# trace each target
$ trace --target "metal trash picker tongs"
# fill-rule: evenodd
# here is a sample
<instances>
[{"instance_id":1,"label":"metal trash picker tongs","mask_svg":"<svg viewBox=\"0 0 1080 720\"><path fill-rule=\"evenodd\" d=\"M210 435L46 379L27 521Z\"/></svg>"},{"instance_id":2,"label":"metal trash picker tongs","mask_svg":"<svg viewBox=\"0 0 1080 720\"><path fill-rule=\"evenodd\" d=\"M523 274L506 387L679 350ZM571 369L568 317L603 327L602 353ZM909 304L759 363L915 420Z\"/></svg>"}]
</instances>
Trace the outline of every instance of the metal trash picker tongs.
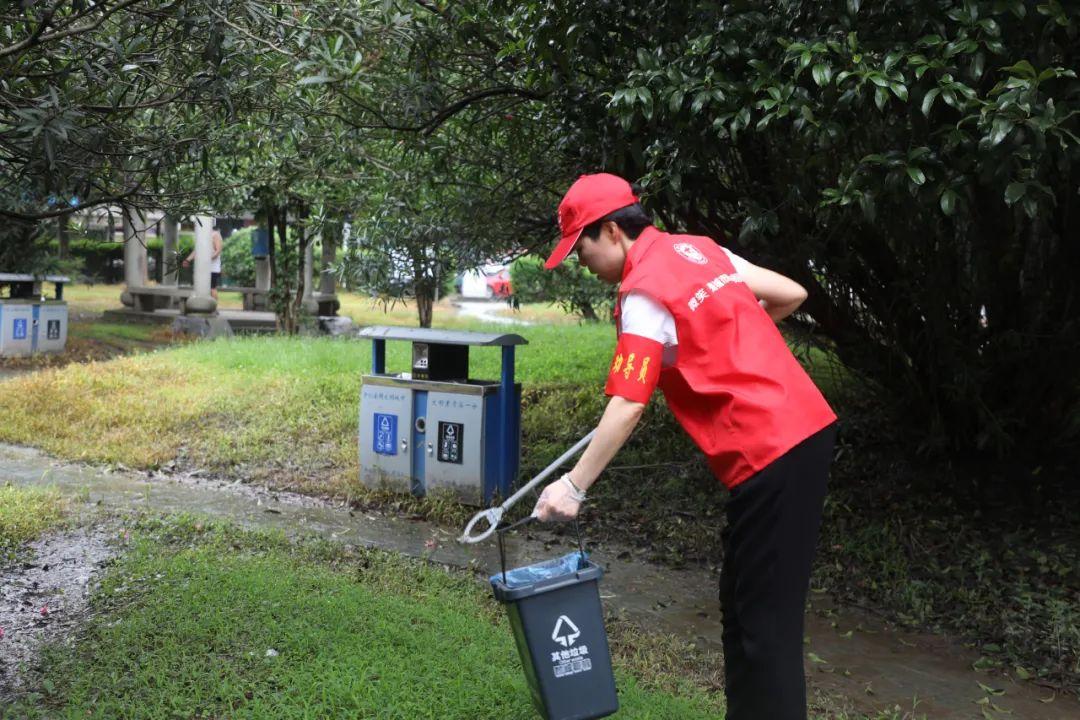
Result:
<instances>
[{"instance_id":1,"label":"metal trash picker tongs","mask_svg":"<svg viewBox=\"0 0 1080 720\"><path fill-rule=\"evenodd\" d=\"M467 525L458 542L470 544L481 542L491 536L495 531L506 511L525 495L546 479L564 463L583 449L591 440L596 432L595 428L573 446L500 505L496 507L481 511L474 516ZM471 535L475 525L482 519L486 519L489 524L488 528L478 535Z\"/></svg>"}]
</instances>

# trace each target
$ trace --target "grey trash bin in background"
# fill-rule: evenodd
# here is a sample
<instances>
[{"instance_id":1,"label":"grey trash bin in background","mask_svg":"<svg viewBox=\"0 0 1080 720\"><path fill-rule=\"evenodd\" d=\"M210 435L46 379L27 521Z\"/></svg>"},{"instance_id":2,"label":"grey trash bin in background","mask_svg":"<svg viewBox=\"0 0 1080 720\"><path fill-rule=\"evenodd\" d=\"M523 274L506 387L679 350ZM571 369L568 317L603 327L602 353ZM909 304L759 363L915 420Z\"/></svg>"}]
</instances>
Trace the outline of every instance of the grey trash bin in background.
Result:
<instances>
[{"instance_id":1,"label":"grey trash bin in background","mask_svg":"<svg viewBox=\"0 0 1080 720\"><path fill-rule=\"evenodd\" d=\"M490 578L495 598L506 607L521 661L535 706L545 720L586 720L609 716L619 709L598 584L603 572L600 566L586 558L583 550L577 554L577 568L564 568L560 574L524 584L507 582L507 577L522 570L506 572L501 531L499 537L503 572Z\"/></svg>"},{"instance_id":2,"label":"grey trash bin in background","mask_svg":"<svg viewBox=\"0 0 1080 720\"><path fill-rule=\"evenodd\" d=\"M17 357L40 353L57 353L63 351L66 344L68 324L68 307L63 298L63 284L69 282L69 278L62 276L40 276L28 274L0 273L0 357ZM55 283L56 298L47 298L44 294L42 288L44 282Z\"/></svg>"},{"instance_id":3,"label":"grey trash bin in background","mask_svg":"<svg viewBox=\"0 0 1080 720\"><path fill-rule=\"evenodd\" d=\"M436 492L449 493L462 503L487 506L497 496L508 498L517 479L520 456L520 422L521 388L514 380L515 346L527 344L520 335L384 326L363 328L359 337L372 339L372 372L362 377L358 440L360 480L369 486L394 488L422 496ZM498 348L503 359L500 380L480 380L469 377L469 350L474 347ZM387 340L412 342L412 362L410 372L387 373L385 344Z\"/></svg>"}]
</instances>

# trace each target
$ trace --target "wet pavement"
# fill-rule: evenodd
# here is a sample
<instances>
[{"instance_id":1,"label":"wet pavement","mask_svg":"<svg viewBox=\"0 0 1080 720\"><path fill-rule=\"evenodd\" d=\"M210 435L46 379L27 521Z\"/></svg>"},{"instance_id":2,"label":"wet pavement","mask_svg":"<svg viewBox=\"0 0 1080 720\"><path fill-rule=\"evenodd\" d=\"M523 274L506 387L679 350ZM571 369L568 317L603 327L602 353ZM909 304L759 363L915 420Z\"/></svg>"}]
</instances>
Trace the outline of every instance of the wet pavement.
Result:
<instances>
[{"instance_id":1,"label":"wet pavement","mask_svg":"<svg viewBox=\"0 0 1080 720\"><path fill-rule=\"evenodd\" d=\"M107 529L82 527L53 534L32 543L26 561L17 563L0 573L0 700L32 687L34 675L26 673L27 667L31 667L41 645L46 642L69 642L85 615L96 576L114 554Z\"/></svg>"},{"instance_id":2,"label":"wet pavement","mask_svg":"<svg viewBox=\"0 0 1080 720\"><path fill-rule=\"evenodd\" d=\"M815 594L807 621L807 670L811 685L827 694L843 695L861 712L899 708L932 718L1021 718L1035 720L1072 720L1080 716L1080 701L1029 682L1017 682L1005 676L972 670L979 655L946 638L894 629L870 613L832 606L824 596ZM500 563L494 541L467 547L456 542L457 532L423 522L353 510L318 499L201 477L119 472L58 462L32 449L0 445L0 482L55 486L62 492L107 508L139 508L162 512L190 512L232 520L245 527L312 533L345 543L376 547L488 574L496 572ZM608 544L593 548L594 558L607 569L600 588L607 608L647 628L689 639L700 647L719 650L722 626L718 605L716 576L703 569L674 570L636 559L634 549ZM515 566L549 558L575 545L573 538L540 532L508 539L508 564ZM0 662L8 659L0 647Z\"/></svg>"}]
</instances>

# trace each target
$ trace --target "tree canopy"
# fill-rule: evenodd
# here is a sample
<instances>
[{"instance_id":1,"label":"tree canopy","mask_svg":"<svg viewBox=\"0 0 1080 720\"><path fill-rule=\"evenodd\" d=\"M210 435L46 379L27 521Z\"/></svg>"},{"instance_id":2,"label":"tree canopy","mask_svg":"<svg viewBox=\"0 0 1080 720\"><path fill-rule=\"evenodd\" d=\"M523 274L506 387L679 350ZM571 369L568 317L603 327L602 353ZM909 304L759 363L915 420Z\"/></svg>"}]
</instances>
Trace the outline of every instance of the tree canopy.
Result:
<instances>
[{"instance_id":1,"label":"tree canopy","mask_svg":"<svg viewBox=\"0 0 1080 720\"><path fill-rule=\"evenodd\" d=\"M1080 328L1075 270L1080 266L1077 165L1080 149L1079 8L1054 0L941 0L713 2L396 1L142 0L52 0L6 6L0 38L0 214L7 218L0 240L30 248L43 220L104 202L164 209L180 214L208 209L253 209L274 232L281 262L293 270L305 244L325 227L333 236L347 220L359 241L340 270L388 288L404 266L410 279L394 289L429 300L439 275L477 262L545 249L556 233L553 206L577 173L606 170L643 183L646 206L666 229L706 234L758 263L789 273L811 291L804 315L830 350L912 419L925 449L1021 457L1034 463L1046 453L1074 449L1080 437ZM551 287L566 299L596 290L564 278Z\"/></svg>"}]
</instances>

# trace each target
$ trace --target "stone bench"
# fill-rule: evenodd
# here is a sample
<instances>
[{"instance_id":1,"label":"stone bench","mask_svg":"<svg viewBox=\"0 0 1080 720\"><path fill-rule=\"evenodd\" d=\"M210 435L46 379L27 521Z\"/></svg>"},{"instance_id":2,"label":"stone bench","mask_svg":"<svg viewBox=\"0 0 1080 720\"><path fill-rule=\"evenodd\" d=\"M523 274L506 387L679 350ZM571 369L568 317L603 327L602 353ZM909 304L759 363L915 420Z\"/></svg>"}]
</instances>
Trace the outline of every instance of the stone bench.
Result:
<instances>
[{"instance_id":1,"label":"stone bench","mask_svg":"<svg viewBox=\"0 0 1080 720\"><path fill-rule=\"evenodd\" d=\"M218 288L219 292L234 292L243 294L243 309L246 311L263 311L268 309L269 305L269 291L258 289L254 287L236 286L222 286Z\"/></svg>"},{"instance_id":2,"label":"stone bench","mask_svg":"<svg viewBox=\"0 0 1080 720\"><path fill-rule=\"evenodd\" d=\"M152 312L157 309L170 307L174 299L178 302L181 313L185 311L186 300L194 294L194 288L188 287L153 286L155 287L128 287L127 292L132 296L133 306L136 310Z\"/></svg>"}]
</instances>

